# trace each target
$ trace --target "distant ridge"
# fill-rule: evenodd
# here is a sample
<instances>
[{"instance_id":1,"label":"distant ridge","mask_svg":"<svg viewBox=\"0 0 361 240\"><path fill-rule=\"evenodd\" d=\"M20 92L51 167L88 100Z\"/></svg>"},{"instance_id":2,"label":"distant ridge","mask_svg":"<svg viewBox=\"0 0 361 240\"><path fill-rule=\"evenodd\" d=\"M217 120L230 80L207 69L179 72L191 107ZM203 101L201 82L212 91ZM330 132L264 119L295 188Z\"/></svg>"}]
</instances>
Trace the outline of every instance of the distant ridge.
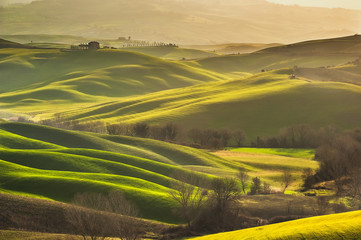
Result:
<instances>
[{"instance_id":1,"label":"distant ridge","mask_svg":"<svg viewBox=\"0 0 361 240\"><path fill-rule=\"evenodd\" d=\"M0 38L0 48L26 48L33 49L37 47L35 47L25 45L10 41Z\"/></svg>"},{"instance_id":2,"label":"distant ridge","mask_svg":"<svg viewBox=\"0 0 361 240\"><path fill-rule=\"evenodd\" d=\"M303 53L301 54L310 53L324 54L331 53L361 53L361 35L357 34L354 35L336 38L323 39L317 40L312 40L295 43L286 45L273 47L265 49L260 50L259 52L266 53Z\"/></svg>"}]
</instances>

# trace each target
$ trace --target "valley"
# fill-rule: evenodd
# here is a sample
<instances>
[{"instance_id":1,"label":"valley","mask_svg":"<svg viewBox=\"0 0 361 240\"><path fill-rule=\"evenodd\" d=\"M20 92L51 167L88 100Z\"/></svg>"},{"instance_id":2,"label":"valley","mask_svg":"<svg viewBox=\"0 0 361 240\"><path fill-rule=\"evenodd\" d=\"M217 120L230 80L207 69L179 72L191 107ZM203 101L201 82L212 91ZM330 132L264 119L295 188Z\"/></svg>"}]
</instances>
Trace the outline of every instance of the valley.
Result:
<instances>
[{"instance_id":1,"label":"valley","mask_svg":"<svg viewBox=\"0 0 361 240\"><path fill-rule=\"evenodd\" d=\"M361 36L357 35L287 44L219 44L178 46L174 45L121 47L102 47L96 50L82 50L70 47L75 43L79 44L89 38L69 35L10 35L0 41L0 239L85 239L90 236L109 238L119 236L124 219L138 227L137 239L336 239L356 239L360 234L360 184L358 172L360 151L361 91ZM138 211L135 216L110 210L112 193L119 193ZM84 220L75 224L69 212ZM78 228L88 223L93 232ZM29 43L28 39L45 39L44 42ZM344 172L337 171L344 163ZM222 190L229 194L222 198ZM96 227L86 221L88 217Z\"/></svg>"}]
</instances>

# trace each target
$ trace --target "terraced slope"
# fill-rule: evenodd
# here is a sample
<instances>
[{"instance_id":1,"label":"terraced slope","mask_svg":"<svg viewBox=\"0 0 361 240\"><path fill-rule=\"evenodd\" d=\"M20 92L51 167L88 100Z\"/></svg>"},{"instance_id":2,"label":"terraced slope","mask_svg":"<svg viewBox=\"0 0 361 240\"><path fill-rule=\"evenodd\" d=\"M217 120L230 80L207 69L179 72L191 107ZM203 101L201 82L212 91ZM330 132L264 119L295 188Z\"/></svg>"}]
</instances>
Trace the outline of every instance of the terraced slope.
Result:
<instances>
[{"instance_id":1,"label":"terraced slope","mask_svg":"<svg viewBox=\"0 0 361 240\"><path fill-rule=\"evenodd\" d=\"M353 212L328 215L303 219L287 222L275 224L242 230L211 235L191 239L198 240L249 240L253 239L262 240L281 240L292 239L296 240L300 239L314 239L327 240L332 239L336 240L343 239L358 239L361 235L361 211L357 211Z\"/></svg>"}]
</instances>

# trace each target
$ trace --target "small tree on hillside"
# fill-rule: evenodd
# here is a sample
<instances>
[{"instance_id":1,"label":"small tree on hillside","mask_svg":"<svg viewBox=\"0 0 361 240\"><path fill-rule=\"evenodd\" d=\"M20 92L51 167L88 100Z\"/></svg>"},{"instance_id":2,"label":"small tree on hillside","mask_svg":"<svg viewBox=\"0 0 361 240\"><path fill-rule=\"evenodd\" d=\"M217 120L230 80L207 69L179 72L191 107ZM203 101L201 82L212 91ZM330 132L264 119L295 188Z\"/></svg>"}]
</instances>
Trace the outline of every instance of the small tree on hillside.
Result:
<instances>
[{"instance_id":1,"label":"small tree on hillside","mask_svg":"<svg viewBox=\"0 0 361 240\"><path fill-rule=\"evenodd\" d=\"M245 133L242 129L238 129L232 132L234 133L232 134L237 147L242 147L244 142L247 140L247 137Z\"/></svg>"},{"instance_id":2,"label":"small tree on hillside","mask_svg":"<svg viewBox=\"0 0 361 240\"><path fill-rule=\"evenodd\" d=\"M252 179L252 183L253 181L251 188L251 194L254 194L252 195L256 194L260 193L260 192L262 189L261 185L261 181L259 177L255 177L253 178Z\"/></svg>"},{"instance_id":3,"label":"small tree on hillside","mask_svg":"<svg viewBox=\"0 0 361 240\"><path fill-rule=\"evenodd\" d=\"M313 170L310 168L305 168L307 169L303 169L302 177L303 181L303 186L305 189L309 189L313 186L314 182Z\"/></svg>"},{"instance_id":4,"label":"small tree on hillside","mask_svg":"<svg viewBox=\"0 0 361 240\"><path fill-rule=\"evenodd\" d=\"M290 170L284 170L282 175L282 179L283 193L284 193L289 186L293 181L293 178L291 173Z\"/></svg>"},{"instance_id":5,"label":"small tree on hillside","mask_svg":"<svg viewBox=\"0 0 361 240\"><path fill-rule=\"evenodd\" d=\"M213 196L216 202L216 205L217 209L221 212L227 207L228 202L232 200L239 195L239 187L237 181L233 178L216 178L212 181L211 188L212 192L213 190Z\"/></svg>"},{"instance_id":6,"label":"small tree on hillside","mask_svg":"<svg viewBox=\"0 0 361 240\"><path fill-rule=\"evenodd\" d=\"M243 193L246 194L246 188L247 182L249 179L249 175L244 171L240 170L237 175L237 176L240 181Z\"/></svg>"},{"instance_id":7,"label":"small tree on hillside","mask_svg":"<svg viewBox=\"0 0 361 240\"><path fill-rule=\"evenodd\" d=\"M180 172L175 172L172 176L175 180L171 182L172 189L169 194L178 204L180 208L179 214L187 223L188 229L191 229L192 227L191 223L199 214L205 200L208 192L200 187L200 185L204 185L197 177L191 174L187 174Z\"/></svg>"}]
</instances>

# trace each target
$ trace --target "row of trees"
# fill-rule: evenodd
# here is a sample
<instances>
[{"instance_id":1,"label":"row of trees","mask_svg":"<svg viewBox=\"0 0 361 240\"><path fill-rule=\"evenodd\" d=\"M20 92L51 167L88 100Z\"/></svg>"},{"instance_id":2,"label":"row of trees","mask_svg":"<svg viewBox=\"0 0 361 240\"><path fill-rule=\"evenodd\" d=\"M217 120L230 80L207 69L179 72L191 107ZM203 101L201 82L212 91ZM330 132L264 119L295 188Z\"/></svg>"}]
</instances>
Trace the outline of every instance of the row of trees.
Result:
<instances>
[{"instance_id":1,"label":"row of trees","mask_svg":"<svg viewBox=\"0 0 361 240\"><path fill-rule=\"evenodd\" d=\"M252 145L256 147L261 147L284 148L316 148L324 144L334 140L341 132L337 127L331 126L323 127L317 130L307 125L303 124L294 125L287 127L281 129L278 135L274 136L266 137L257 137L256 141Z\"/></svg>"},{"instance_id":2,"label":"row of trees","mask_svg":"<svg viewBox=\"0 0 361 240\"><path fill-rule=\"evenodd\" d=\"M106 124L100 121L85 122L81 122L77 120L68 120L60 114L53 119L40 122L43 124L61 128L83 131L87 131L99 133L107 133L113 135L120 135L140 137L172 142L189 145L196 148L217 149L221 149L227 147L240 147L248 145L246 133L241 128L233 129L224 128L220 129L207 129L193 128L187 131L181 125L169 122L169 123L158 125L151 125L147 123L123 124L124 123L112 124ZM281 129L277 135L265 137L259 137L250 144L254 147L291 148L316 148L324 144L328 144L342 134L341 130L333 126L328 126L316 129L304 124L300 124L287 127Z\"/></svg>"},{"instance_id":3,"label":"row of trees","mask_svg":"<svg viewBox=\"0 0 361 240\"><path fill-rule=\"evenodd\" d=\"M245 132L240 129L233 130L225 129L221 129L217 130L213 129L199 129L195 128L191 129L185 133L182 127L173 123L169 123L162 125L156 125L152 126L146 123L138 123L134 124L115 124L107 125L107 132L112 135L123 135L140 137L145 138L152 138L158 140L182 143L182 142L187 141L189 145L199 148L218 149L231 146L240 147L244 145L247 138ZM188 140L184 140L186 137Z\"/></svg>"}]
</instances>

